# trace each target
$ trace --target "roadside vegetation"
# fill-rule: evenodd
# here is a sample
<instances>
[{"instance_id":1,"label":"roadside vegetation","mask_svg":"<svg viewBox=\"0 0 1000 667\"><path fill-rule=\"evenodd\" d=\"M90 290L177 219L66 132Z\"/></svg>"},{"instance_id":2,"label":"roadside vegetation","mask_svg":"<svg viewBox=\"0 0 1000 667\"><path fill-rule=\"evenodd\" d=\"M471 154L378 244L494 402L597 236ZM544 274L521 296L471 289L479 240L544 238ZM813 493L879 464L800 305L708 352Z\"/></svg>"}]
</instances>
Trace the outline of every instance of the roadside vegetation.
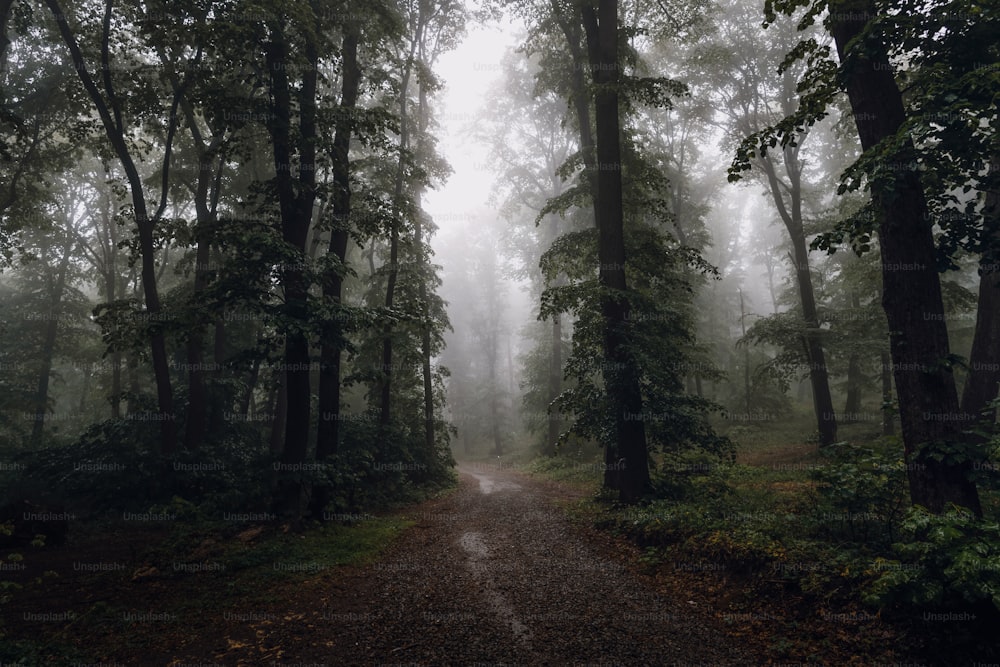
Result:
<instances>
[{"instance_id":1,"label":"roadside vegetation","mask_svg":"<svg viewBox=\"0 0 1000 667\"><path fill-rule=\"evenodd\" d=\"M1000 654L994 636L1000 587L1000 491L994 485L983 493L984 521L978 521L958 508L936 516L909 505L901 449L896 438L882 436L864 424L845 425L840 431L845 440L825 450L794 440L795 421L782 428L739 425L728 429L738 445L734 463L693 460L654 471L655 493L642 504L625 507L598 490L601 474L595 463L574 455L535 460L525 466L530 472L592 489L593 496L568 508L579 521L625 538L641 548L640 563L652 574L690 587L691 595L711 595L718 605L716 612L741 640L758 643L774 660L826 664L916 661L922 664L967 664L995 659Z\"/></svg>"}]
</instances>

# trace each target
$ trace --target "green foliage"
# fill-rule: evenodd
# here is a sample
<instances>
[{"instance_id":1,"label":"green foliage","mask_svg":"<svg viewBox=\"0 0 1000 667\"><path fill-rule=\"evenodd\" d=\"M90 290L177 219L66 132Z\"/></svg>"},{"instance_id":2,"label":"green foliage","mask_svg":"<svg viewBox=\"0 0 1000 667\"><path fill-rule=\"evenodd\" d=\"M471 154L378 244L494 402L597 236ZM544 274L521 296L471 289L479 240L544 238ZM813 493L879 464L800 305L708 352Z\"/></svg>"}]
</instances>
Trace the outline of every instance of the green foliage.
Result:
<instances>
[{"instance_id":1,"label":"green foliage","mask_svg":"<svg viewBox=\"0 0 1000 667\"><path fill-rule=\"evenodd\" d=\"M831 459L829 463L810 472L810 478L819 483L820 502L815 509L818 534L835 539L845 539L874 548L886 547L898 534L899 526L908 501L907 491L908 487L902 446L897 438L887 438L872 446L854 446L844 443L832 445L822 453Z\"/></svg>"},{"instance_id":2,"label":"green foliage","mask_svg":"<svg viewBox=\"0 0 1000 667\"><path fill-rule=\"evenodd\" d=\"M24 471L16 481L16 486L31 489L49 489L63 502L86 508L97 514L127 511L146 512L153 505L173 502L176 496L186 503L193 503L209 515L236 507L259 511L267 510L269 496L267 472L270 467L270 456L249 428L242 432L242 440L236 432L216 443L208 443L199 451L185 451L170 459L159 455L157 423L136 418L105 421L93 426L76 442L68 446L50 447L22 454L18 460Z\"/></svg>"},{"instance_id":3,"label":"green foliage","mask_svg":"<svg viewBox=\"0 0 1000 667\"><path fill-rule=\"evenodd\" d=\"M393 423L387 427L379 425L377 413L367 412L343 422L344 442L334 457L323 461L318 473L311 480L314 485L327 487L330 501L325 510L330 515L355 513L365 509L383 507L420 499L427 492L454 484L453 461L445 436L431 453L424 447L422 422L419 429Z\"/></svg>"},{"instance_id":4,"label":"green foliage","mask_svg":"<svg viewBox=\"0 0 1000 667\"><path fill-rule=\"evenodd\" d=\"M864 153L841 177L840 194L868 187L891 193L898 175L912 168L920 171L933 221L939 226L937 266L941 270L957 267L955 260L961 250L976 253L995 251L995 241L984 232L982 198L986 192L997 187L1000 172L991 165L997 153L996 129L1000 121L994 96L1000 72L1000 55L993 37L1000 23L1000 14L995 7L970 0L943 0L929 4L900 0L884 5L871 4L871 18L838 67L829 47L807 38L788 53L783 69L800 60L805 68L799 79L800 104L791 114L743 140L728 174L731 181L739 180L755 158L778 146L794 145L802 132L829 114L845 84L847 74L860 58L885 52L896 67L900 88L906 90L907 115L898 132ZM829 28L833 14L862 12L870 7L816 0L766 0L765 25L776 23L779 13L790 16L804 9L798 29L808 29L832 5L824 20ZM859 254L871 248L871 236L877 225L877 215L866 208L820 236L815 244L831 250L846 238ZM977 189L979 198L964 195Z\"/></svg>"},{"instance_id":5,"label":"green foliage","mask_svg":"<svg viewBox=\"0 0 1000 667\"><path fill-rule=\"evenodd\" d=\"M879 559L876 564L882 573L867 592L867 600L879 604L901 603L906 605L954 608L988 602L1000 611L1000 525L995 520L979 519L963 508L953 507L938 516L920 507L911 507L902 523L901 541L893 545L894 558Z\"/></svg>"},{"instance_id":6,"label":"green foliage","mask_svg":"<svg viewBox=\"0 0 1000 667\"><path fill-rule=\"evenodd\" d=\"M711 402L685 392L682 369L693 367L691 296L693 279L691 269L707 270L697 253L677 246L671 239L651 226L635 223L626 229L626 251L631 263L626 268L629 283L634 286L627 294L615 294L611 297L630 301L630 321L626 322L632 342L629 351L640 374L643 397L643 414L633 417L646 420L646 433L653 448L675 453L692 447L725 457L732 451L730 442L713 434L705 415L716 407ZM591 230L563 235L542 257L542 269L552 278L561 271L573 280L565 286L550 286L542 296L542 318L567 311L576 317L571 352L566 361L565 373L572 383L555 402L561 412L575 416L571 432L607 445L613 430L611 416L613 409L604 389L603 336L602 300L609 290L598 285L593 269L596 265L596 234Z\"/></svg>"}]
</instances>

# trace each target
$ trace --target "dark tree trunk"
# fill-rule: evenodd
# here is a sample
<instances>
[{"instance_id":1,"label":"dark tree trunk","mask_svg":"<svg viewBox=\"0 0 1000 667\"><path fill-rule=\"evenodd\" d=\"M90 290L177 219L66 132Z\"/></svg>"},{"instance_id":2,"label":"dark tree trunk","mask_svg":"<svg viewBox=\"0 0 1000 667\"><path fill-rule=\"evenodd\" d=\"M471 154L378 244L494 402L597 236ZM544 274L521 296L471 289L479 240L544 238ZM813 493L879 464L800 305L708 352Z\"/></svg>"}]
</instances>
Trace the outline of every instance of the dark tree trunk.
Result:
<instances>
[{"instance_id":1,"label":"dark tree trunk","mask_svg":"<svg viewBox=\"0 0 1000 667\"><path fill-rule=\"evenodd\" d=\"M985 247L980 262L980 284L976 327L970 357L970 370L967 376L962 395L961 409L971 426L978 425L984 428L991 428L996 420L995 410L990 410L990 403L996 398L1000 381L1000 189L993 187L987 191L983 213ZM991 173L1000 173L1000 155L991 161Z\"/></svg>"},{"instance_id":2,"label":"dark tree trunk","mask_svg":"<svg viewBox=\"0 0 1000 667\"><path fill-rule=\"evenodd\" d=\"M224 384L225 375L226 347L228 331L224 317L216 317L214 324L213 360L209 398L209 409L208 436L215 438L221 435L224 430L225 414L233 408L236 397Z\"/></svg>"},{"instance_id":3,"label":"dark tree trunk","mask_svg":"<svg viewBox=\"0 0 1000 667\"><path fill-rule=\"evenodd\" d=\"M316 111L319 56L315 44L306 30L305 56L308 64L303 70L297 105L293 104L289 72L288 49L283 25L276 23L271 26L272 38L267 50L272 102L269 130L271 134L276 175L275 180L281 214L281 231L284 242L293 250L295 261L285 265L280 273L284 292L285 310L292 322L307 323L309 317L308 300L309 283L302 264L306 259L306 243L316 195L315 181L317 132L316 127ZM309 341L303 327L291 326L285 333L285 383L286 399L285 438L281 461L285 470L294 470L305 461L310 428L311 398ZM278 513L297 520L301 513L302 485L297 476L287 478L279 485L277 505ZM294 142L291 121L293 106L298 108L299 122ZM293 165L298 162L298 177L293 176ZM297 147L298 159L292 159Z\"/></svg>"},{"instance_id":4,"label":"dark tree trunk","mask_svg":"<svg viewBox=\"0 0 1000 667\"><path fill-rule=\"evenodd\" d=\"M881 375L882 397L882 431L883 435L893 435L895 431L895 425L892 404L892 365L888 349L881 352Z\"/></svg>"},{"instance_id":5,"label":"dark tree trunk","mask_svg":"<svg viewBox=\"0 0 1000 667\"><path fill-rule=\"evenodd\" d=\"M861 409L863 381L860 357L855 350L849 354L847 377L847 392L844 410L845 414L844 421L857 421ZM860 311L860 298L857 292L851 292L851 305L855 312Z\"/></svg>"},{"instance_id":6,"label":"dark tree trunk","mask_svg":"<svg viewBox=\"0 0 1000 667\"><path fill-rule=\"evenodd\" d=\"M421 357L424 409L424 443L428 454L432 455L436 448L436 428L433 387L430 315L428 311L428 292L425 278L420 280L419 295L422 306ZM422 248L422 225L418 215L415 232L415 241L418 248L417 262L419 266L425 268L428 279L431 271Z\"/></svg>"},{"instance_id":7,"label":"dark tree trunk","mask_svg":"<svg viewBox=\"0 0 1000 667\"><path fill-rule=\"evenodd\" d=\"M562 391L562 328L560 315L556 314L552 319L552 342L549 375L549 398L548 431L546 442L546 448L544 455L553 457L556 453L558 441L561 429L560 416L557 408L554 403Z\"/></svg>"},{"instance_id":8,"label":"dark tree trunk","mask_svg":"<svg viewBox=\"0 0 1000 667\"><path fill-rule=\"evenodd\" d=\"M198 448L205 438L208 423L207 400L205 385L204 340L205 326L196 322L190 333L186 348L186 357L188 368L188 389L189 399L183 444L185 449L191 450ZM202 150L199 159L199 168L194 196L197 220L195 233L197 242L192 303L197 307L202 294L208 285L209 265L211 258L211 248L207 236L207 227L211 220L211 213L208 205L209 185L212 179L211 172L214 156Z\"/></svg>"},{"instance_id":9,"label":"dark tree trunk","mask_svg":"<svg viewBox=\"0 0 1000 667\"><path fill-rule=\"evenodd\" d=\"M397 169L394 186L394 208L390 232L390 251L384 304L387 310L393 308L395 297L395 290L399 273L399 250L400 228L402 221L402 201L405 191L405 167L406 153L410 146L410 121L408 106L408 91L414 65L416 50L423 37L425 17L425 6L421 2L418 17L400 85L399 110L400 133L399 137ZM380 394L380 425L387 428L391 419L391 400L393 365L392 327L388 324L383 340Z\"/></svg>"},{"instance_id":10,"label":"dark tree trunk","mask_svg":"<svg viewBox=\"0 0 1000 667\"><path fill-rule=\"evenodd\" d=\"M430 461L435 458L436 442L436 426L433 388L431 331L432 323L430 311L428 283L434 274L424 244L424 221L421 209L422 186L415 192L415 206L417 213L414 223L415 262L418 275L418 294L421 312L421 335L420 350L424 411L424 446ZM420 82L419 91L417 121L418 125L417 152L420 157L426 159L428 129L430 122L428 99L428 89L424 82ZM426 63L425 43L420 43L421 59Z\"/></svg>"},{"instance_id":11,"label":"dark tree trunk","mask_svg":"<svg viewBox=\"0 0 1000 667\"><path fill-rule=\"evenodd\" d=\"M161 429L161 454L172 455L176 449L177 433L168 360L162 323L163 318L156 282L154 227L156 220L149 216L142 180L135 165L125 136L126 130L118 98L111 84L110 65L105 69L103 95L91 77L82 52L58 0L45 0L57 23L60 33L72 56L74 67L100 117L108 139L125 172L129 185L139 243L142 284L149 327L150 342L159 413L156 417ZM109 59L107 48L111 19L109 2L104 17L104 38L102 52L103 61Z\"/></svg>"},{"instance_id":12,"label":"dark tree trunk","mask_svg":"<svg viewBox=\"0 0 1000 667\"><path fill-rule=\"evenodd\" d=\"M798 289L805 327L804 344L809 370L810 385L819 435L820 447L836 443L837 426L824 352L820 338L820 328L809 262L808 251L803 223L801 195L801 167L796 148L786 148L783 154L785 170L789 178L789 200L787 205L772 161L766 156L762 161L772 197L792 242L796 282Z\"/></svg>"},{"instance_id":13,"label":"dark tree trunk","mask_svg":"<svg viewBox=\"0 0 1000 667\"><path fill-rule=\"evenodd\" d=\"M982 515L977 489L966 475L972 464L954 464L933 457L935 447L958 444L963 440L955 380L947 362L950 352L932 230L912 143L907 139L889 156L891 180L873 180L871 187L873 201L880 214L879 239L882 252L883 302L889 325L890 343L912 502L940 514L952 503ZM844 80L862 147L870 152L884 140L894 139L906 120L902 98L884 47L870 39L847 56L847 47L863 33L869 19L877 15L870 0L842 0L831 3L829 24L841 61L849 63Z\"/></svg>"},{"instance_id":14,"label":"dark tree trunk","mask_svg":"<svg viewBox=\"0 0 1000 667\"><path fill-rule=\"evenodd\" d=\"M619 80L618 49L618 0L600 0L597 10L585 5L582 10L593 80L598 87L594 96L595 108L597 163L597 195L595 209L598 228L599 283L610 293L602 297L602 313L604 320L604 378L606 389L614 407L616 453L620 460L612 463L619 478L619 497L622 502L636 502L649 488L649 474L642 400L638 370L629 350L629 308L626 282L618 84Z\"/></svg>"},{"instance_id":15,"label":"dark tree trunk","mask_svg":"<svg viewBox=\"0 0 1000 667\"><path fill-rule=\"evenodd\" d=\"M356 107L362 74L357 59L359 36L356 27L349 23L345 26L342 47L343 73L340 109L331 156L331 169L333 176L332 211L333 225L327 254L335 258L337 266L328 270L324 277L323 290L327 305L335 309L339 309L343 295L343 268L345 264L351 220L350 147L353 125L350 115ZM341 365L344 332L342 319L336 310L334 316L323 321L319 386L319 415L316 454L317 462L337 453L339 442L341 377ZM313 513L315 517L326 503L325 492L319 491Z\"/></svg>"},{"instance_id":16,"label":"dark tree trunk","mask_svg":"<svg viewBox=\"0 0 1000 667\"><path fill-rule=\"evenodd\" d=\"M255 358L252 365L250 375L246 384L246 389L240 403L239 414L242 419L247 419L253 401L252 400L259 380L261 360L259 358Z\"/></svg>"},{"instance_id":17,"label":"dark tree trunk","mask_svg":"<svg viewBox=\"0 0 1000 667\"><path fill-rule=\"evenodd\" d=\"M47 319L41 353L41 365L36 390L31 439L32 448L40 448L44 429L45 419L48 409L48 390L59 325L59 313L66 284L67 275L74 245L71 234L67 232L66 241L49 298Z\"/></svg>"},{"instance_id":18,"label":"dark tree trunk","mask_svg":"<svg viewBox=\"0 0 1000 667\"><path fill-rule=\"evenodd\" d=\"M750 366L750 357L749 346L744 345L744 359L743 367L744 385L745 407L747 418L749 420L752 409L751 371ZM745 340L746 334L746 315L744 298L742 289L739 289L739 293L741 314L741 330L742 336Z\"/></svg>"},{"instance_id":19,"label":"dark tree trunk","mask_svg":"<svg viewBox=\"0 0 1000 667\"><path fill-rule=\"evenodd\" d=\"M8 25L10 17L10 12L15 0L0 0L0 71L6 71L6 54L7 48L11 43L8 37Z\"/></svg>"},{"instance_id":20,"label":"dark tree trunk","mask_svg":"<svg viewBox=\"0 0 1000 667\"><path fill-rule=\"evenodd\" d=\"M275 378L275 386L271 403L271 429L269 443L271 453L277 455L283 451L286 428L288 395L286 384L286 372L279 371Z\"/></svg>"}]
</instances>

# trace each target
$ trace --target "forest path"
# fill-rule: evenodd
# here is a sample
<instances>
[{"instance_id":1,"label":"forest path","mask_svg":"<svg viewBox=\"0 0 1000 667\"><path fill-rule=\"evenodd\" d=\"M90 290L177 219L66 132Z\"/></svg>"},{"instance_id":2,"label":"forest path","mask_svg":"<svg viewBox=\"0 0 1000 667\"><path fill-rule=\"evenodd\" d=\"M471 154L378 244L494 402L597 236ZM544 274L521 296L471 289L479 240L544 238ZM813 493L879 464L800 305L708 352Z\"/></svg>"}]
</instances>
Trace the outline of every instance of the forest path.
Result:
<instances>
[{"instance_id":1,"label":"forest path","mask_svg":"<svg viewBox=\"0 0 1000 667\"><path fill-rule=\"evenodd\" d=\"M496 466L465 464L459 467L460 486L453 494L418 505L406 514L416 521L377 562L313 582L285 600L275 600L264 621L247 623L245 642L228 636L229 649L212 653L213 664L332 665L570 665L589 666L686 665L755 665L761 663L722 633L711 611L683 596L657 594L652 579L633 571L626 556L614 552L608 539L570 523L557 503L581 495L567 486ZM210 656L174 656L178 664L205 662ZM260 646L280 647L261 662Z\"/></svg>"}]
</instances>

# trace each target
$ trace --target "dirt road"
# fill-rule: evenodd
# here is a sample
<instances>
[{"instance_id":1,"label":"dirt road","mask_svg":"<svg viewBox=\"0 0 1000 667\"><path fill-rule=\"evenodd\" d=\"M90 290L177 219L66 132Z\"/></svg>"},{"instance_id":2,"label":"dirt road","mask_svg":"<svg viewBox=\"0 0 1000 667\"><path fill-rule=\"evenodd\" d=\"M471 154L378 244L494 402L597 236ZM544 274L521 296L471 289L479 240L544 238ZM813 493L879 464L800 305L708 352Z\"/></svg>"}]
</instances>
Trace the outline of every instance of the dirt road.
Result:
<instances>
[{"instance_id":1,"label":"dirt road","mask_svg":"<svg viewBox=\"0 0 1000 667\"><path fill-rule=\"evenodd\" d=\"M338 649L329 655L329 664L388 665L654 665L759 664L730 645L714 628L708 610L695 609L685 599L666 599L650 591L648 583L574 529L554 503L566 490L499 466L461 465L461 486L454 495L423 507L416 527L393 547L383 560L370 568L370 581L353 612L341 612Z\"/></svg>"}]
</instances>

